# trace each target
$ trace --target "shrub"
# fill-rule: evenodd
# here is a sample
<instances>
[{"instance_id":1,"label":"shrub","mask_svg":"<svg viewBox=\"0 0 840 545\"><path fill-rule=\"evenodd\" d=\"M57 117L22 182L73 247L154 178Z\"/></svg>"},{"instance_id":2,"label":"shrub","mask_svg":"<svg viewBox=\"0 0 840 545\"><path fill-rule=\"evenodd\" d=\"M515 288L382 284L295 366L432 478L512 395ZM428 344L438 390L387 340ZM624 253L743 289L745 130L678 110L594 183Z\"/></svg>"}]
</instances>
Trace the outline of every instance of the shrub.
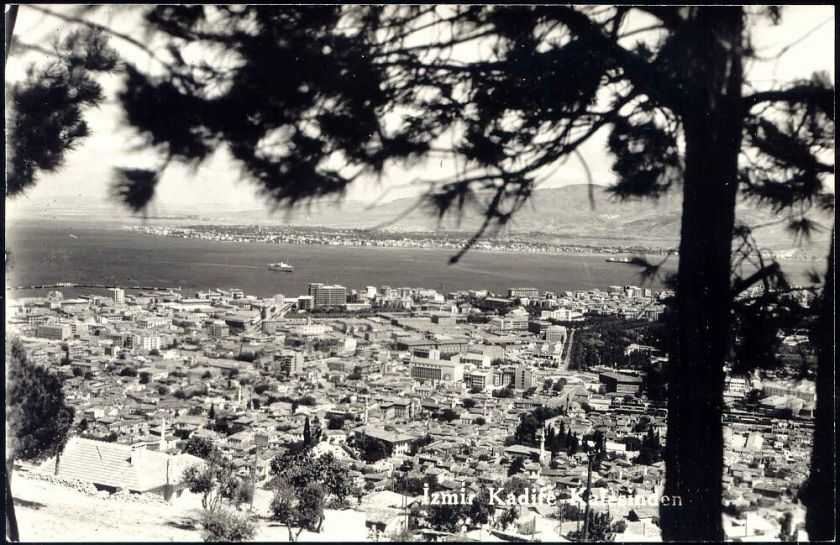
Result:
<instances>
[{"instance_id":1,"label":"shrub","mask_svg":"<svg viewBox=\"0 0 840 545\"><path fill-rule=\"evenodd\" d=\"M256 533L256 524L247 513L238 513L230 509L219 508L215 510L203 511L201 523L203 528L202 537L205 542L240 542L252 540Z\"/></svg>"}]
</instances>

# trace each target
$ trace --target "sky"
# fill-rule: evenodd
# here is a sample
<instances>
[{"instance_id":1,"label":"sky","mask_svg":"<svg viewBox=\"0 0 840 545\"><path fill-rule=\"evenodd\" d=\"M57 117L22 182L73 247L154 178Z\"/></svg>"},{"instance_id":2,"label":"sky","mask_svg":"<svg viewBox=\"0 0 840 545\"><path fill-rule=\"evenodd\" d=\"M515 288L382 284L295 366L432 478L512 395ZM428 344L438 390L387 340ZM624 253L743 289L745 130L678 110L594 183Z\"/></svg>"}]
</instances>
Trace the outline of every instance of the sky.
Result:
<instances>
[{"instance_id":1,"label":"sky","mask_svg":"<svg viewBox=\"0 0 840 545\"><path fill-rule=\"evenodd\" d=\"M107 96L106 104L85 113L92 134L67 157L66 165L55 174L41 176L36 186L23 195L7 202L7 214L12 217L19 211L47 207L103 205L108 203L108 186L113 166L148 167L154 157L138 148L139 141L136 134L124 126L121 112L113 99L120 82L114 75L101 80ZM746 67L748 79L759 89L769 89L796 78L807 78L815 71L826 71L834 81L834 6L789 6L784 8L782 22L776 27L766 23L751 29L753 42L760 56L770 58L785 50L784 56L772 61L753 61ZM255 185L241 178L239 168L223 148L216 151L212 158L195 171L176 165L169 166L159 186L150 211L161 214L222 208L229 210L269 209L268 203L257 193ZM409 182L417 177L430 178L452 174L452 165L428 160L412 169L391 167L380 180L368 178L352 183L345 197L348 201L385 202L397 198L418 195L422 188ZM47 47L55 37L69 30L68 23L24 5L20 7L14 39ZM607 185L615 180L610 168L612 161L606 152L606 131L602 131L580 148L596 183ZM136 15L119 6L109 6L91 16L96 20L145 41L149 37L137 36ZM556 187L587 182L581 161L571 159L552 172L541 187ZM6 69L7 83L22 79L27 64L44 62L46 55L13 47ZM154 69L136 47L115 38L110 41L123 57L143 68ZM47 9L70 11L75 7L51 5Z\"/></svg>"}]
</instances>

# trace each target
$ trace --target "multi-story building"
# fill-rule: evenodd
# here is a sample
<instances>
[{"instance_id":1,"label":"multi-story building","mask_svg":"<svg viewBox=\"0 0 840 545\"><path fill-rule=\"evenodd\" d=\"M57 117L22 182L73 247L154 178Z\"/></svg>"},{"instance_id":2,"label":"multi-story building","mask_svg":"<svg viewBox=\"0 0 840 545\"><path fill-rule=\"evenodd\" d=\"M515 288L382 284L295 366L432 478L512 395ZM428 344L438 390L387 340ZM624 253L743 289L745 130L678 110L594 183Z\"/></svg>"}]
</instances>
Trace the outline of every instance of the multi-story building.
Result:
<instances>
[{"instance_id":1,"label":"multi-story building","mask_svg":"<svg viewBox=\"0 0 840 545\"><path fill-rule=\"evenodd\" d=\"M456 320L455 316L451 313L441 312L431 314L431 322L438 325L452 327L456 326Z\"/></svg>"},{"instance_id":2,"label":"multi-story building","mask_svg":"<svg viewBox=\"0 0 840 545\"><path fill-rule=\"evenodd\" d=\"M490 366L491 358L490 356L483 353L483 351L471 351L461 354L461 363L470 364L478 368L485 368Z\"/></svg>"},{"instance_id":3,"label":"multi-story building","mask_svg":"<svg viewBox=\"0 0 840 545\"><path fill-rule=\"evenodd\" d=\"M70 324L42 324L37 326L36 332L36 336L42 338L53 340L64 340L72 336L72 330Z\"/></svg>"},{"instance_id":4,"label":"multi-story building","mask_svg":"<svg viewBox=\"0 0 840 545\"><path fill-rule=\"evenodd\" d=\"M394 419L411 419L415 413L413 403L409 401L395 400L396 401L386 402L380 405L380 409L382 412L384 417L389 420Z\"/></svg>"},{"instance_id":5,"label":"multi-story building","mask_svg":"<svg viewBox=\"0 0 840 545\"><path fill-rule=\"evenodd\" d=\"M566 308L558 308L558 309L547 311L542 311L540 315L541 319L553 319L563 321L570 321L582 319L583 314L582 312Z\"/></svg>"},{"instance_id":6,"label":"multi-story building","mask_svg":"<svg viewBox=\"0 0 840 545\"><path fill-rule=\"evenodd\" d=\"M112 288L108 290L111 291L113 295L113 300L115 304L123 304L125 301L125 291L120 288Z\"/></svg>"},{"instance_id":7,"label":"multi-story building","mask_svg":"<svg viewBox=\"0 0 840 545\"><path fill-rule=\"evenodd\" d=\"M548 327L551 325L550 322L543 320L530 320L528 323L528 331L537 335L543 336Z\"/></svg>"},{"instance_id":8,"label":"multi-story building","mask_svg":"<svg viewBox=\"0 0 840 545\"><path fill-rule=\"evenodd\" d=\"M138 326L146 329L165 326L170 323L170 319L165 317L148 315L138 318L136 322Z\"/></svg>"},{"instance_id":9,"label":"multi-story building","mask_svg":"<svg viewBox=\"0 0 840 545\"><path fill-rule=\"evenodd\" d=\"M499 385L507 387L514 385L515 381L515 369L511 367L505 367L500 370L501 380Z\"/></svg>"},{"instance_id":10,"label":"multi-story building","mask_svg":"<svg viewBox=\"0 0 840 545\"><path fill-rule=\"evenodd\" d=\"M512 299L519 298L537 299L540 297L540 293L539 289L530 287L521 287L517 288L508 288L508 298Z\"/></svg>"},{"instance_id":11,"label":"multi-story building","mask_svg":"<svg viewBox=\"0 0 840 545\"><path fill-rule=\"evenodd\" d=\"M69 341L66 346L67 348L67 356L71 359L78 359L82 358L85 352L86 346L79 342Z\"/></svg>"},{"instance_id":12,"label":"multi-story building","mask_svg":"<svg viewBox=\"0 0 840 545\"><path fill-rule=\"evenodd\" d=\"M748 384L746 378L739 376L728 376L725 377L724 384L724 393L734 395L742 395L746 393L748 389Z\"/></svg>"},{"instance_id":13,"label":"multi-story building","mask_svg":"<svg viewBox=\"0 0 840 545\"><path fill-rule=\"evenodd\" d=\"M330 331L331 327L325 324L321 324L308 322L306 323L297 325L289 329L293 335L296 335L302 337L315 337L323 335L329 331Z\"/></svg>"},{"instance_id":14,"label":"multi-story building","mask_svg":"<svg viewBox=\"0 0 840 545\"><path fill-rule=\"evenodd\" d=\"M303 373L304 361L303 353L290 350L284 350L284 351L274 356L274 370L288 376L295 376Z\"/></svg>"},{"instance_id":15,"label":"multi-story building","mask_svg":"<svg viewBox=\"0 0 840 545\"><path fill-rule=\"evenodd\" d=\"M624 293L627 298L634 298L641 297L642 293L641 287L633 286L624 286Z\"/></svg>"},{"instance_id":16,"label":"multi-story building","mask_svg":"<svg viewBox=\"0 0 840 545\"><path fill-rule=\"evenodd\" d=\"M791 381L764 381L762 387L765 394L769 396L786 396L799 398L807 402L816 402L815 382L808 380L804 380L799 382Z\"/></svg>"},{"instance_id":17,"label":"multi-story building","mask_svg":"<svg viewBox=\"0 0 840 545\"><path fill-rule=\"evenodd\" d=\"M136 349L151 350L160 350L162 344L160 336L152 335L134 335L132 338L132 348Z\"/></svg>"},{"instance_id":18,"label":"multi-story building","mask_svg":"<svg viewBox=\"0 0 840 545\"><path fill-rule=\"evenodd\" d=\"M230 332L230 328L224 321L220 320L215 320L208 325L208 333L211 337L218 338L223 338L228 336Z\"/></svg>"},{"instance_id":19,"label":"multi-story building","mask_svg":"<svg viewBox=\"0 0 840 545\"><path fill-rule=\"evenodd\" d=\"M606 386L606 392L612 392L622 394L627 394L634 395L640 392L643 380L639 377L612 372L603 372L599 374L599 381Z\"/></svg>"},{"instance_id":20,"label":"multi-story building","mask_svg":"<svg viewBox=\"0 0 840 545\"><path fill-rule=\"evenodd\" d=\"M565 327L556 325L551 325L545 330L544 334L546 342L551 343L565 343L567 336L567 331Z\"/></svg>"},{"instance_id":21,"label":"multi-story building","mask_svg":"<svg viewBox=\"0 0 840 545\"><path fill-rule=\"evenodd\" d=\"M399 456L409 454L412 442L415 438L413 436L377 428L365 428L361 435L365 438L379 440L385 445L390 456Z\"/></svg>"},{"instance_id":22,"label":"multi-story building","mask_svg":"<svg viewBox=\"0 0 840 545\"><path fill-rule=\"evenodd\" d=\"M439 340L433 339L397 339L396 344L397 350L406 351L413 351L427 349L438 349L441 354L450 354L466 352L470 346L469 340L465 338L463 339L454 338L452 339Z\"/></svg>"},{"instance_id":23,"label":"multi-story building","mask_svg":"<svg viewBox=\"0 0 840 545\"><path fill-rule=\"evenodd\" d=\"M529 390L534 384L534 372L530 367L524 366L518 366L514 371L514 388L517 390Z\"/></svg>"},{"instance_id":24,"label":"multi-story building","mask_svg":"<svg viewBox=\"0 0 840 545\"><path fill-rule=\"evenodd\" d=\"M445 360L439 359L439 353L434 349L428 358L413 356L410 365L410 376L416 380L425 380L449 382L455 382L462 381L464 377L464 365L459 361Z\"/></svg>"},{"instance_id":25,"label":"multi-story building","mask_svg":"<svg viewBox=\"0 0 840 545\"><path fill-rule=\"evenodd\" d=\"M494 380L494 372L491 370L476 370L464 374L464 381L467 387L471 389L484 390L495 385Z\"/></svg>"},{"instance_id":26,"label":"multi-story building","mask_svg":"<svg viewBox=\"0 0 840 545\"><path fill-rule=\"evenodd\" d=\"M524 331L528 329L529 318L527 314L524 316L511 313L503 317L495 317L490 320L491 329L497 331Z\"/></svg>"},{"instance_id":27,"label":"multi-story building","mask_svg":"<svg viewBox=\"0 0 840 545\"><path fill-rule=\"evenodd\" d=\"M502 311L511 307L513 304L511 300L505 298L487 297L476 302L476 306L485 310L498 310Z\"/></svg>"},{"instance_id":28,"label":"multi-story building","mask_svg":"<svg viewBox=\"0 0 840 545\"><path fill-rule=\"evenodd\" d=\"M339 307L346 304L347 300L347 290L344 286L338 285L327 285L316 283L310 284L310 294L313 298L314 307Z\"/></svg>"}]
</instances>

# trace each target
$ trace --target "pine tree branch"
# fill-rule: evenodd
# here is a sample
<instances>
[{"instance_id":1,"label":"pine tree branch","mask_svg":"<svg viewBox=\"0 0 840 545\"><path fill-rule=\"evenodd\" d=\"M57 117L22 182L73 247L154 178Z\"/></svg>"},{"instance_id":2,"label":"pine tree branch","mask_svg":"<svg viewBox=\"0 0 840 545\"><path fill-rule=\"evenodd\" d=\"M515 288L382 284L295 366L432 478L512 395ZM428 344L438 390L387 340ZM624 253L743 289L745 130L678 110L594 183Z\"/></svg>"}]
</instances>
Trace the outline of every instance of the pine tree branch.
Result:
<instances>
[{"instance_id":1,"label":"pine tree branch","mask_svg":"<svg viewBox=\"0 0 840 545\"><path fill-rule=\"evenodd\" d=\"M625 75L639 92L643 92L659 103L670 107L675 104L677 96L676 90L671 86L667 84L667 78L660 77L653 64L627 49L619 45L617 41L604 34L599 26L583 13L571 6L560 6L553 9L553 13L557 19L576 35L590 39L597 44L620 65Z\"/></svg>"},{"instance_id":2,"label":"pine tree branch","mask_svg":"<svg viewBox=\"0 0 840 545\"><path fill-rule=\"evenodd\" d=\"M40 12L46 15L55 17L66 22L80 24L107 33L128 43L138 48L147 54L151 58L165 67L169 68L170 65L159 57L147 44L124 33L115 30L105 25L103 25L78 17L55 12L37 5L27 4L27 8Z\"/></svg>"},{"instance_id":3,"label":"pine tree branch","mask_svg":"<svg viewBox=\"0 0 840 545\"><path fill-rule=\"evenodd\" d=\"M812 86L814 85L800 85L784 90L756 92L743 98L744 112L746 114L756 105L769 102L784 102L791 103L817 101L833 101L834 93L834 89Z\"/></svg>"}]
</instances>

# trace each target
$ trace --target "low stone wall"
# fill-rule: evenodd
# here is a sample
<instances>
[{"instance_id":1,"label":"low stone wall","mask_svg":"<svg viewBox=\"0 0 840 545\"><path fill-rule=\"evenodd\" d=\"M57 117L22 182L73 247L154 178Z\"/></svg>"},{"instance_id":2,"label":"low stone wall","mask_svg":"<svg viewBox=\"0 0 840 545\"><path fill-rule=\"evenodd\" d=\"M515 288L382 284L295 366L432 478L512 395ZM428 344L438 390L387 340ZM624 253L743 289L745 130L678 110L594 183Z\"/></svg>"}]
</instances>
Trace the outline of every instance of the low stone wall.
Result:
<instances>
[{"instance_id":1,"label":"low stone wall","mask_svg":"<svg viewBox=\"0 0 840 545\"><path fill-rule=\"evenodd\" d=\"M30 471L26 472L19 472L17 476L24 478L48 482L74 490L93 496L99 494L93 483L81 481L76 479L70 479L53 475L52 474L36 471Z\"/></svg>"},{"instance_id":2,"label":"low stone wall","mask_svg":"<svg viewBox=\"0 0 840 545\"><path fill-rule=\"evenodd\" d=\"M99 491L93 483L84 481L56 476L51 474L38 471L18 471L16 476L28 479L44 481L74 490L90 496L94 496L104 500L109 500L149 504L163 504L167 503L161 495L153 493L134 494L124 490L119 490L115 493L111 493L107 491Z\"/></svg>"},{"instance_id":3,"label":"low stone wall","mask_svg":"<svg viewBox=\"0 0 840 545\"><path fill-rule=\"evenodd\" d=\"M108 499L130 502L148 504L165 504L167 503L161 495L155 493L133 494L126 491L117 491L115 494L111 495Z\"/></svg>"}]
</instances>

